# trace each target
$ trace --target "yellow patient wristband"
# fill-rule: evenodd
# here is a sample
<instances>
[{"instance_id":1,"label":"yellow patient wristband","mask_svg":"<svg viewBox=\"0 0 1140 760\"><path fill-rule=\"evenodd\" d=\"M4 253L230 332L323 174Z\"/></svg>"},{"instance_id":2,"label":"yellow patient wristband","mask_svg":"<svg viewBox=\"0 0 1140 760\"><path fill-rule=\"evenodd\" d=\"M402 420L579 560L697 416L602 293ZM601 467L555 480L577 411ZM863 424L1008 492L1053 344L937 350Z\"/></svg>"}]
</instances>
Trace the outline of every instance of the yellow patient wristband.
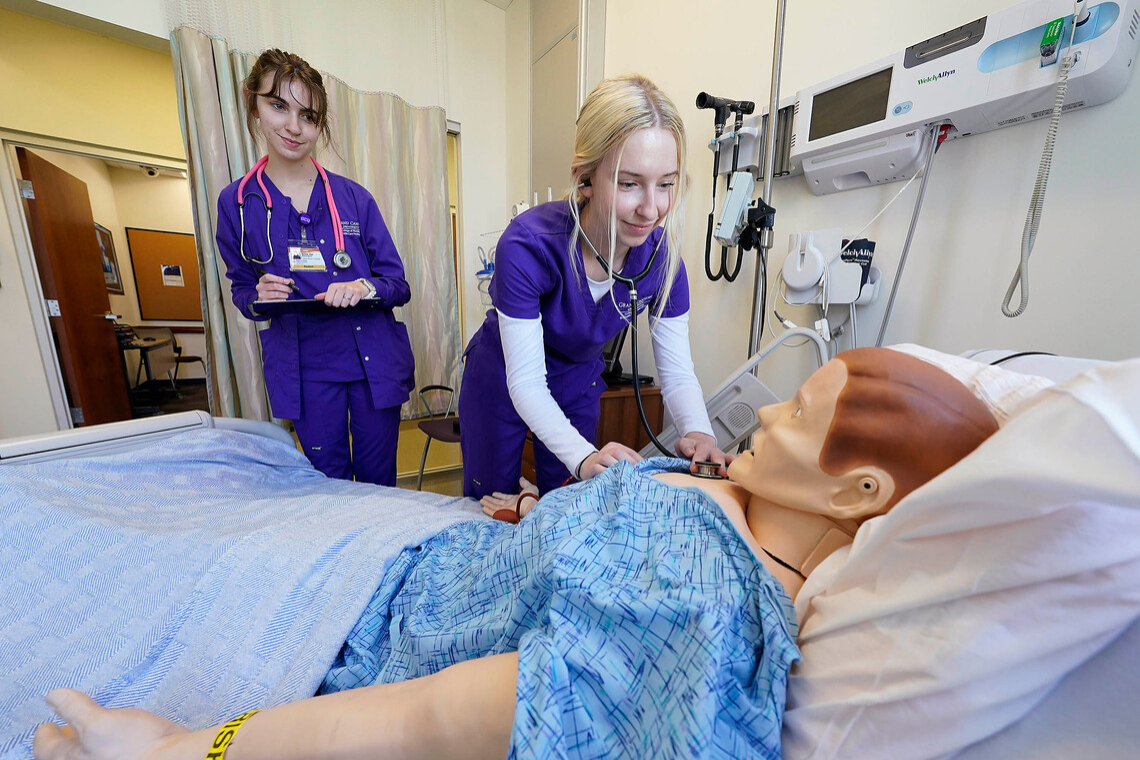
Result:
<instances>
[{"instance_id":1,"label":"yellow patient wristband","mask_svg":"<svg viewBox=\"0 0 1140 760\"><path fill-rule=\"evenodd\" d=\"M245 721L260 710L253 710L234 718L220 727L210 749L206 755L204 760L223 760L225 752L232 741L237 731Z\"/></svg>"}]
</instances>

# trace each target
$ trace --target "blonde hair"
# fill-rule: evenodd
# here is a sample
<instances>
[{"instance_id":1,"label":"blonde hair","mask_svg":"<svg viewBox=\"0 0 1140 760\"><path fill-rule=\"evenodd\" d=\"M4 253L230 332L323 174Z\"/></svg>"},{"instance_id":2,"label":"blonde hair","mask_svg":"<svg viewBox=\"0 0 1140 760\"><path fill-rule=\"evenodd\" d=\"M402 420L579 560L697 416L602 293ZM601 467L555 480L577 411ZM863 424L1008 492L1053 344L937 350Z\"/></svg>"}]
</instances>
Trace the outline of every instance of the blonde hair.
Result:
<instances>
[{"instance_id":1,"label":"blonde hair","mask_svg":"<svg viewBox=\"0 0 1140 760\"><path fill-rule=\"evenodd\" d=\"M579 114L571 169L574 185L567 197L575 223L568 247L575 276L580 276L575 254L582 231L579 212L590 201L580 191L582 182L592 177L602 162L612 151L616 151L614 182L615 187L626 140L636 131L651 128L661 128L672 134L677 145L678 174L671 192L671 204L663 225L663 236L668 247L662 287L655 317L660 317L680 267L683 235L684 206L687 184L685 169L686 143L684 125L675 105L656 85L644 76L633 74L604 80L596 86L586 99ZM609 230L609 254L611 271L616 243L616 204L610 209Z\"/></svg>"}]
</instances>

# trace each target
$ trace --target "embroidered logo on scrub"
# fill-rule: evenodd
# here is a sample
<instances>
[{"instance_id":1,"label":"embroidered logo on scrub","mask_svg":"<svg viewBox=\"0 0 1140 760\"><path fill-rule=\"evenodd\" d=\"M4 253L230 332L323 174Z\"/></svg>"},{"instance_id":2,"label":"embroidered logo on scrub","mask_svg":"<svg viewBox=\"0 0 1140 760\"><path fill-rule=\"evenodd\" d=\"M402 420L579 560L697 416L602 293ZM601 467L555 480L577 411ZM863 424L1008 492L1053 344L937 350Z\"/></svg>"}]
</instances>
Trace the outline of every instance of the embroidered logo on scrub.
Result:
<instances>
[{"instance_id":1,"label":"embroidered logo on scrub","mask_svg":"<svg viewBox=\"0 0 1140 760\"><path fill-rule=\"evenodd\" d=\"M358 221L350 221L342 220L341 223L344 236L360 236L360 225Z\"/></svg>"}]
</instances>

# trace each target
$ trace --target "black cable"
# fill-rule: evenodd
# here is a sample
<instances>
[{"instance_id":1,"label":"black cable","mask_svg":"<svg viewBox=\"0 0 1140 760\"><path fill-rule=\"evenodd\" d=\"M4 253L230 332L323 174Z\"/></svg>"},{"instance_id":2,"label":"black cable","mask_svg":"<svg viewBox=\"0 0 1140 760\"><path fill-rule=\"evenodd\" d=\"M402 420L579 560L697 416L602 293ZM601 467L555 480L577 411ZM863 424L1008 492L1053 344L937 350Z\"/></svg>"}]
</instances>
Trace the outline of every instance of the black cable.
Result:
<instances>
[{"instance_id":1,"label":"black cable","mask_svg":"<svg viewBox=\"0 0 1140 760\"><path fill-rule=\"evenodd\" d=\"M721 147L720 140L723 130L723 123L718 122L715 126L715 142L712 193L712 207L709 213L706 235L705 266L705 272L710 281L717 281L723 274L723 265L721 274L714 275L711 266L711 252L714 226L716 193L719 176L719 164Z\"/></svg>"},{"instance_id":2,"label":"black cable","mask_svg":"<svg viewBox=\"0 0 1140 760\"><path fill-rule=\"evenodd\" d=\"M1027 351L1015 353L1010 355L996 360L990 363L990 366L997 366L1013 359L1021 357L1041 355L1042 356L1057 356L1054 354L1049 352L1039 351Z\"/></svg>"},{"instance_id":3,"label":"black cable","mask_svg":"<svg viewBox=\"0 0 1140 760\"><path fill-rule=\"evenodd\" d=\"M802 572L783 560L773 554L765 548L761 547L765 554L778 564L783 567L793 572L802 578L807 578Z\"/></svg>"},{"instance_id":4,"label":"black cable","mask_svg":"<svg viewBox=\"0 0 1140 760\"><path fill-rule=\"evenodd\" d=\"M725 280L730 283L735 281L741 269L743 258L743 250L737 246L737 255L735 267L730 275L726 270L727 266L727 246L722 249L722 263L721 261L722 274Z\"/></svg>"},{"instance_id":5,"label":"black cable","mask_svg":"<svg viewBox=\"0 0 1140 760\"><path fill-rule=\"evenodd\" d=\"M632 369L636 404L643 427L651 440L664 456L671 457L678 456L675 452L669 450L657 437L653 432L646 415L640 391L640 377L638 367L637 332L637 298L636 289L630 288L631 311L632 359Z\"/></svg>"}]
</instances>

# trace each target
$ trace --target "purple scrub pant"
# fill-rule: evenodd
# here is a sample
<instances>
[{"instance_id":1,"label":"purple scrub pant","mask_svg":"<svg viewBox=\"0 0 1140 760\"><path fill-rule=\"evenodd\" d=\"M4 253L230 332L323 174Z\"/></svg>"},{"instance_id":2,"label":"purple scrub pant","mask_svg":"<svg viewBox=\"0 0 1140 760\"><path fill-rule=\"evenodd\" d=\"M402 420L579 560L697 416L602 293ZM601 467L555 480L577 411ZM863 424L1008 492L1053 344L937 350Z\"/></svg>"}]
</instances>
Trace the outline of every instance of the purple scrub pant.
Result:
<instances>
[{"instance_id":1,"label":"purple scrub pant","mask_svg":"<svg viewBox=\"0 0 1140 760\"><path fill-rule=\"evenodd\" d=\"M529 428L512 408L492 413L477 397L463 392L468 386L464 385L460 392L459 411L461 422L460 431L464 478L464 495L478 499L493 492L518 493L523 449ZM534 458L539 494L545 494L560 486L571 474L540 440L534 440ZM595 440L601 404L594 394L584 394L576 404L559 406L578 432L589 441Z\"/></svg>"},{"instance_id":2,"label":"purple scrub pant","mask_svg":"<svg viewBox=\"0 0 1140 760\"><path fill-rule=\"evenodd\" d=\"M341 382L318 382L301 380L301 416L292 422L303 450L314 466L328 477L391 486L396 484L396 456L400 419L400 406L394 406L375 410L367 381Z\"/></svg>"}]
</instances>

